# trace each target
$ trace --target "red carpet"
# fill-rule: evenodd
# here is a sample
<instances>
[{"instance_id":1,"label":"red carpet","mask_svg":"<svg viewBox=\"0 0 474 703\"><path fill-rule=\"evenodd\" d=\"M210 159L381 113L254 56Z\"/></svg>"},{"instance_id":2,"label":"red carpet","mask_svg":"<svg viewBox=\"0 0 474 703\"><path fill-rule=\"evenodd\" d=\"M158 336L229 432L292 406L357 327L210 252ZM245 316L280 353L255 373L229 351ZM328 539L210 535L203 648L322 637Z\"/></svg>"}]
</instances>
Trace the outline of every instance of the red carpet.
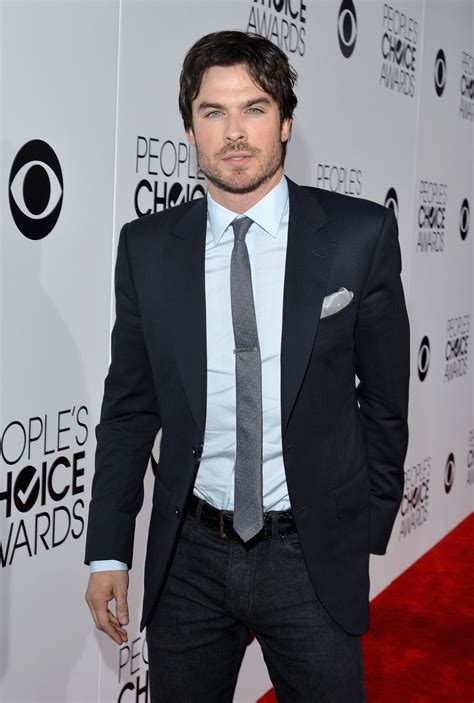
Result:
<instances>
[{"instance_id":1,"label":"red carpet","mask_svg":"<svg viewBox=\"0 0 474 703\"><path fill-rule=\"evenodd\" d=\"M470 515L371 602L371 626L368 634L362 638L368 703L471 703L474 699L474 664L472 643L474 634L473 573L473 552L474 516Z\"/></svg>"},{"instance_id":2,"label":"red carpet","mask_svg":"<svg viewBox=\"0 0 474 703\"><path fill-rule=\"evenodd\" d=\"M369 633L362 638L366 679L367 703L472 703L474 699L474 606L472 594L474 573L472 548L474 532L474 514L467 518L412 566L402 574L370 604L371 622ZM258 703L278 703L272 690L259 699Z\"/></svg>"}]
</instances>

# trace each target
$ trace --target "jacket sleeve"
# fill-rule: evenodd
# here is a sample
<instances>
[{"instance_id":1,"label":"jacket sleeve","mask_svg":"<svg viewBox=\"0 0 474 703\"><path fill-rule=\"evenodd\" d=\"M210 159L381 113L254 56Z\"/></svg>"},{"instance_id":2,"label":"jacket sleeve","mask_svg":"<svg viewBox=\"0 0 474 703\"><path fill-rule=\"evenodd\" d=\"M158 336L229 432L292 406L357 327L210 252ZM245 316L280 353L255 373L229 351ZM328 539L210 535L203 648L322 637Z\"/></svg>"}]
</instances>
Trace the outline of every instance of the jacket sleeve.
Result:
<instances>
[{"instance_id":1,"label":"jacket sleeve","mask_svg":"<svg viewBox=\"0 0 474 703\"><path fill-rule=\"evenodd\" d=\"M95 471L93 480L87 532L85 562L113 559L124 562L130 567L132 563L133 543L136 517L142 505L144 496L143 479L156 435L161 426L160 413L152 372L143 334L140 313L129 264L127 240L127 223L120 232L115 268L115 290L116 316L111 335L111 359L104 385L104 392L99 423L95 429L97 443L95 457Z\"/></svg>"},{"instance_id":2,"label":"jacket sleeve","mask_svg":"<svg viewBox=\"0 0 474 703\"><path fill-rule=\"evenodd\" d=\"M370 480L370 553L385 554L393 526L403 494L404 480L404 468L408 439L409 340L409 323L400 275L401 263L397 221L391 209L387 209L375 249L368 277L361 297L355 339L355 357L356 373L360 381L357 390L357 396Z\"/></svg>"}]
</instances>

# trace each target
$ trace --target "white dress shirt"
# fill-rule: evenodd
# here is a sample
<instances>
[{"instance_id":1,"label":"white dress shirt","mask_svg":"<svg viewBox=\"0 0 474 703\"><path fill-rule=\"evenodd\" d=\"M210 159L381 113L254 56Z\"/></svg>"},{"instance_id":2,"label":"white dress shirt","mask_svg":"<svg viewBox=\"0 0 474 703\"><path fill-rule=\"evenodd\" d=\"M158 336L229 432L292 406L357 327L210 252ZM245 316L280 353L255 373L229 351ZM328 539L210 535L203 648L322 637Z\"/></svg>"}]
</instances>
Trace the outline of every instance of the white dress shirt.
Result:
<instances>
[{"instance_id":1,"label":"white dress shirt","mask_svg":"<svg viewBox=\"0 0 474 703\"><path fill-rule=\"evenodd\" d=\"M215 202L208 193L208 217L205 264L207 344L207 411L203 452L194 488L194 493L219 509L233 510L236 437L236 391L234 343L230 290L230 264L235 235L231 223L238 215ZM285 510L290 507L282 456L280 393L280 357L282 322L283 289L288 227L288 187L284 176L271 191L244 214L254 221L247 233L246 240L249 255L262 366L263 454L263 494L264 510Z\"/></svg>"},{"instance_id":2,"label":"white dress shirt","mask_svg":"<svg viewBox=\"0 0 474 703\"><path fill-rule=\"evenodd\" d=\"M194 487L194 493L219 509L233 510L236 433L236 395L234 343L230 291L230 263L234 240L231 222L239 215L217 203L208 192L208 214L205 253L205 273L207 344L207 410L203 452ZM288 510L290 506L282 455L280 385L280 360L284 282L289 210L288 188L286 178L282 177L278 184L263 198L243 214L254 220L245 239L249 255L262 366L263 452L263 498L264 510ZM91 562L91 571L128 568L126 564L113 560Z\"/></svg>"}]
</instances>

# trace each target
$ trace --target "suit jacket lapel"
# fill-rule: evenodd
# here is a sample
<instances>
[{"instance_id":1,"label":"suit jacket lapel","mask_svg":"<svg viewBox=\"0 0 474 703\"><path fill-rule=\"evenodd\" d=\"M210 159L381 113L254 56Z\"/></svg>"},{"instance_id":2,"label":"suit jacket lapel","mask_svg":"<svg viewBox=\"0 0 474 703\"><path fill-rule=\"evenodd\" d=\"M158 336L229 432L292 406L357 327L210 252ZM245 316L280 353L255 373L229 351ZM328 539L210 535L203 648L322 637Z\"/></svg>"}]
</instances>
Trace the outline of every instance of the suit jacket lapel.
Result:
<instances>
[{"instance_id":1,"label":"suit jacket lapel","mask_svg":"<svg viewBox=\"0 0 474 703\"><path fill-rule=\"evenodd\" d=\"M207 211L207 198L201 198L194 203L172 227L166 254L166 274L170 319L178 368L191 411L202 439L204 435L207 394L206 306L205 297L205 250Z\"/></svg>"},{"instance_id":2,"label":"suit jacket lapel","mask_svg":"<svg viewBox=\"0 0 474 703\"><path fill-rule=\"evenodd\" d=\"M282 437L284 435L288 422L308 365L315 338L335 247L335 241L329 237L326 225L329 218L312 193L288 179L290 208L284 286L282 339L281 350L281 393Z\"/></svg>"}]
</instances>

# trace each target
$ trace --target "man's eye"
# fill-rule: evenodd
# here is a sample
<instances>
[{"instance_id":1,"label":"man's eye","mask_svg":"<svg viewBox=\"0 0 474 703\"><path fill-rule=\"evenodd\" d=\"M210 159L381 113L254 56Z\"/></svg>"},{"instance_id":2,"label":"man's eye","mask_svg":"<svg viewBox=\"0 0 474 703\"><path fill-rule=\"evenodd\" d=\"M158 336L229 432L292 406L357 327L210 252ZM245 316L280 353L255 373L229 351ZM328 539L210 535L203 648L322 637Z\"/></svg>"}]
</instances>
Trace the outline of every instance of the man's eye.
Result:
<instances>
[{"instance_id":1,"label":"man's eye","mask_svg":"<svg viewBox=\"0 0 474 703\"><path fill-rule=\"evenodd\" d=\"M262 113L263 111L259 108L255 107L251 107L250 109L249 107L249 112L256 113Z\"/></svg>"},{"instance_id":2,"label":"man's eye","mask_svg":"<svg viewBox=\"0 0 474 703\"><path fill-rule=\"evenodd\" d=\"M215 117L221 114L221 112L217 110L210 112L206 114L206 117Z\"/></svg>"}]
</instances>

